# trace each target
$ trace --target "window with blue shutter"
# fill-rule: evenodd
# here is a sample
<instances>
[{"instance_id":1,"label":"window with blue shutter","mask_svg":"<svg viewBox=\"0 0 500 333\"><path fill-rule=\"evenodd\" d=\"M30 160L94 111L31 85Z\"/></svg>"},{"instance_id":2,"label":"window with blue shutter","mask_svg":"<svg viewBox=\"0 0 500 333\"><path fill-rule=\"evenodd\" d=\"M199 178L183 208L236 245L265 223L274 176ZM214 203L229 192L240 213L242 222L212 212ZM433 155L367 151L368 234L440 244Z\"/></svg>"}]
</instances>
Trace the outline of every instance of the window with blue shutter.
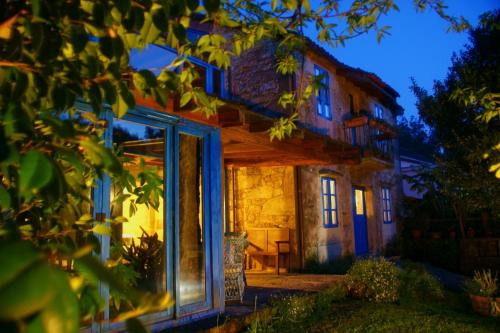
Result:
<instances>
[{"instance_id":1,"label":"window with blue shutter","mask_svg":"<svg viewBox=\"0 0 500 333\"><path fill-rule=\"evenodd\" d=\"M382 187L382 194L383 214L383 222L387 224L392 222L392 206L391 199L390 188L386 187Z\"/></svg>"},{"instance_id":2,"label":"window with blue shutter","mask_svg":"<svg viewBox=\"0 0 500 333\"><path fill-rule=\"evenodd\" d=\"M334 178L328 177L321 177L322 197L323 223L325 228L337 227L338 225L337 201L336 182Z\"/></svg>"},{"instance_id":3,"label":"window with blue shutter","mask_svg":"<svg viewBox=\"0 0 500 333\"><path fill-rule=\"evenodd\" d=\"M318 115L330 120L332 119L330 99L329 75L327 71L320 67L316 65L314 67L314 75L321 78L322 86L318 90L316 97L316 108Z\"/></svg>"},{"instance_id":4,"label":"window with blue shutter","mask_svg":"<svg viewBox=\"0 0 500 333\"><path fill-rule=\"evenodd\" d=\"M375 117L379 119L384 119L384 116L382 107L380 105L376 104L375 107Z\"/></svg>"}]
</instances>

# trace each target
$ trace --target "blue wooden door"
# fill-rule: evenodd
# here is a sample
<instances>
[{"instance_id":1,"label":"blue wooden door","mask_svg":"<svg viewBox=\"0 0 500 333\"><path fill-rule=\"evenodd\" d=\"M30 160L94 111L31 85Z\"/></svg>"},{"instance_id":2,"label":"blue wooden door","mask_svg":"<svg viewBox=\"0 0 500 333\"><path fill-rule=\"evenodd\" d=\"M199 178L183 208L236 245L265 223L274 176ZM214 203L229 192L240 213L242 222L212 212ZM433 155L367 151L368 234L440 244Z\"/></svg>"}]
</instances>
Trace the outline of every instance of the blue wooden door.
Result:
<instances>
[{"instance_id":1,"label":"blue wooden door","mask_svg":"<svg viewBox=\"0 0 500 333\"><path fill-rule=\"evenodd\" d=\"M357 187L353 187L353 216L354 230L355 252L355 256L365 255L369 253L368 244L368 239L367 218L366 214L365 193L365 189Z\"/></svg>"}]
</instances>

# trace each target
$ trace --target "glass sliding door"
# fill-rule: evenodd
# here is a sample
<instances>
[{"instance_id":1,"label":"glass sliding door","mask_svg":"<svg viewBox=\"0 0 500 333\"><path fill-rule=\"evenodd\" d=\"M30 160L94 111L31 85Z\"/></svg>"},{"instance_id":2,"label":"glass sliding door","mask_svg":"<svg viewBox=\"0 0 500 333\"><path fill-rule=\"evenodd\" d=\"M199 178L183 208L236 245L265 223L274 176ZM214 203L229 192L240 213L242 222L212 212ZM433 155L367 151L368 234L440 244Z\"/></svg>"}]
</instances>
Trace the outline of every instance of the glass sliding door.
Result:
<instances>
[{"instance_id":1,"label":"glass sliding door","mask_svg":"<svg viewBox=\"0 0 500 333\"><path fill-rule=\"evenodd\" d=\"M210 251L209 238L207 206L208 206L207 197L208 179L207 170L208 140L200 133L184 129L178 133L178 167L177 171L178 191L178 238L177 242L178 256L177 266L178 278L177 301L179 314L183 314L193 309L208 306L209 296Z\"/></svg>"},{"instance_id":2,"label":"glass sliding door","mask_svg":"<svg viewBox=\"0 0 500 333\"><path fill-rule=\"evenodd\" d=\"M130 111L123 119L107 118L109 125L104 137L107 147L112 147L117 153L125 171L122 181L113 182L108 175L99 181L94 192L94 217L102 221L109 221L110 235L102 235L100 258L130 287L153 293L168 293L175 300L175 306L164 311L143 316L144 322L151 323L203 313L223 307L223 281L221 248L220 175L220 135L217 130L153 111L142 109ZM97 320L92 323L91 332L123 329L123 323L113 321L134 307L127 299L103 283L99 283L99 292L105 303L104 310Z\"/></svg>"},{"instance_id":3,"label":"glass sliding door","mask_svg":"<svg viewBox=\"0 0 500 333\"><path fill-rule=\"evenodd\" d=\"M166 238L165 201L164 188L169 185L164 176L165 172L166 132L164 128L146 125L142 123L125 120L114 119L112 129L112 145L121 158L126 174L135 178L134 191L131 186L116 183L111 185L110 202L110 216L112 221L118 217L124 217L123 222L111 224L110 250L109 255L114 265L112 269L123 277L128 285L147 292L158 293L166 292L168 279L166 267ZM111 320L121 312L131 310L131 305L126 302L120 294L111 292L109 300L109 311ZM145 200L150 203L144 205ZM133 181L131 177L127 182Z\"/></svg>"}]
</instances>

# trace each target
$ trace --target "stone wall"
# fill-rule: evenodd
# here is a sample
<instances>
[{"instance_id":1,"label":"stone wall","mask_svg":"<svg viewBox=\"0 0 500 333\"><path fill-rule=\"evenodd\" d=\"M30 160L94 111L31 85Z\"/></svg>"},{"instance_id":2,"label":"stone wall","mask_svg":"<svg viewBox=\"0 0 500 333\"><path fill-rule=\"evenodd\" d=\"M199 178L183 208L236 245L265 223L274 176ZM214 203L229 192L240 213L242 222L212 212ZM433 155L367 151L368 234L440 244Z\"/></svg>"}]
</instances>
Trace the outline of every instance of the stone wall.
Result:
<instances>
[{"instance_id":1,"label":"stone wall","mask_svg":"<svg viewBox=\"0 0 500 333\"><path fill-rule=\"evenodd\" d=\"M290 167L245 167L228 169L227 176L228 184L227 209L229 220L230 231L246 231L252 228L289 228L292 245L292 267L299 266L296 230L296 196L294 168ZM272 267L271 259L268 264Z\"/></svg>"},{"instance_id":2,"label":"stone wall","mask_svg":"<svg viewBox=\"0 0 500 333\"><path fill-rule=\"evenodd\" d=\"M228 79L231 92L234 98L253 104L258 104L259 106L270 110L282 112L284 111L277 103L283 90L287 84L288 78L282 75L276 74L276 60L274 54L276 42L267 40L260 43L253 48L244 52L238 57L233 57Z\"/></svg>"},{"instance_id":3,"label":"stone wall","mask_svg":"<svg viewBox=\"0 0 500 333\"><path fill-rule=\"evenodd\" d=\"M234 213L237 228L241 230L248 228L278 227L295 229L295 192L293 171L293 167L241 167L243 168L233 168L235 185L234 190L235 195L234 210L231 202L229 207ZM229 191L233 191L231 185Z\"/></svg>"},{"instance_id":4,"label":"stone wall","mask_svg":"<svg viewBox=\"0 0 500 333\"><path fill-rule=\"evenodd\" d=\"M317 166L299 167L299 186L301 213L300 217L302 222L303 229L304 259L315 257L322 261L330 261L341 255L345 255L354 252L352 217L351 188L350 177L345 167L330 167L326 168ZM336 182L338 215L338 226L333 228L326 228L323 226L322 207L321 176L328 176L334 178Z\"/></svg>"},{"instance_id":5,"label":"stone wall","mask_svg":"<svg viewBox=\"0 0 500 333\"><path fill-rule=\"evenodd\" d=\"M364 187L365 193L369 250L370 254L379 254L383 252L384 245L393 237L396 231L397 221L393 218L394 222L390 224L384 224L383 219L381 190L384 185L391 189L392 205L392 212L395 213L395 203L398 199L398 184L393 171L374 173L359 172L349 167L336 166L329 167L309 166L299 168L299 196L301 210L300 215L303 231L304 258L315 257L322 261L330 261L339 256L351 254L355 252L353 217L353 207L352 196L353 186ZM333 228L324 228L322 216L321 180L322 175L334 178L336 182L338 213L338 226Z\"/></svg>"}]
</instances>

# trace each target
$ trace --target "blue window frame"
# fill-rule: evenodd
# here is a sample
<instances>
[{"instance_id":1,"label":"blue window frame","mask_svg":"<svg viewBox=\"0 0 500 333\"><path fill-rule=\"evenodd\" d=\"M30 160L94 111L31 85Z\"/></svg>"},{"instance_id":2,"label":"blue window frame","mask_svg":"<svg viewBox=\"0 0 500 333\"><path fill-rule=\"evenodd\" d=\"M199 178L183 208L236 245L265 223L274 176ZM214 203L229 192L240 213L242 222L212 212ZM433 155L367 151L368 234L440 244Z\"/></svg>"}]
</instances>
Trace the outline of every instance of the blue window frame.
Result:
<instances>
[{"instance_id":1,"label":"blue window frame","mask_svg":"<svg viewBox=\"0 0 500 333\"><path fill-rule=\"evenodd\" d=\"M379 119L384 119L384 115L382 107L380 105L376 104L375 107L375 117Z\"/></svg>"},{"instance_id":2,"label":"blue window frame","mask_svg":"<svg viewBox=\"0 0 500 333\"><path fill-rule=\"evenodd\" d=\"M177 54L176 50L167 46L151 44L146 48L140 51L132 49L130 62L131 66L137 69L147 69L158 75L164 67L172 63L172 61L176 58ZM202 87L207 94L222 98L226 97L224 86L224 71L216 66L208 63L198 58L189 56L188 58L196 68L200 76L198 80L198 86Z\"/></svg>"},{"instance_id":3,"label":"blue window frame","mask_svg":"<svg viewBox=\"0 0 500 333\"><path fill-rule=\"evenodd\" d=\"M392 216L392 208L391 197L390 188L388 187L383 187L382 190L382 196L383 216L383 222L387 224L392 222L393 221Z\"/></svg>"},{"instance_id":4,"label":"blue window frame","mask_svg":"<svg viewBox=\"0 0 500 333\"><path fill-rule=\"evenodd\" d=\"M328 177L322 177L321 180L322 202L323 220L323 224L325 228L337 227L338 225L337 193L336 188L336 182L334 178Z\"/></svg>"},{"instance_id":5,"label":"blue window frame","mask_svg":"<svg viewBox=\"0 0 500 333\"><path fill-rule=\"evenodd\" d=\"M317 114L325 118L330 120L332 119L330 98L329 75L327 71L315 64L314 69L314 75L321 77L321 81L322 85L318 90L316 97L316 106Z\"/></svg>"}]
</instances>

